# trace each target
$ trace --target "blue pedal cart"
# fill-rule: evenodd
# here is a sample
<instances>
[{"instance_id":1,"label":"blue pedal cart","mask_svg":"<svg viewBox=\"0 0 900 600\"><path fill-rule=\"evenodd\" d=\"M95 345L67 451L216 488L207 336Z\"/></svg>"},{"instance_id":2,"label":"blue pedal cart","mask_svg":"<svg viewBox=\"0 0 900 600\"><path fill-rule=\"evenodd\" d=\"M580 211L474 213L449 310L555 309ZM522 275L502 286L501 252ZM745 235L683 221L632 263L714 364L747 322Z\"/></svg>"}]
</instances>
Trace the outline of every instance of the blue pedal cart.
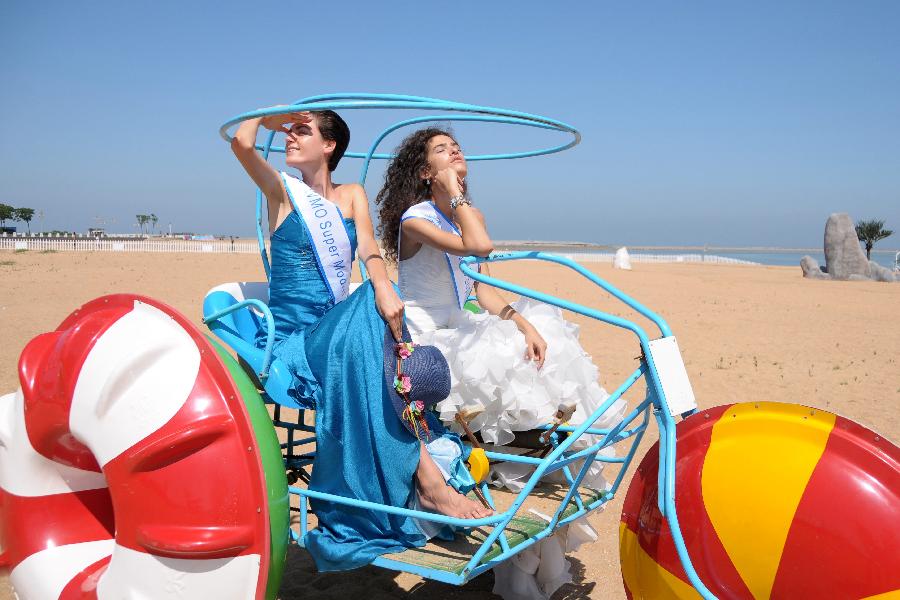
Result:
<instances>
[{"instance_id":1,"label":"blue pedal cart","mask_svg":"<svg viewBox=\"0 0 900 600\"><path fill-rule=\"evenodd\" d=\"M679 559L693 587L703 598L713 598L694 570L681 534L675 503L675 417L692 413L695 408L678 351L670 328L659 316L582 266L566 257L540 252L497 253L488 258L468 257L461 269L474 280L532 298L634 333L641 351L640 364L594 413L578 426L545 424L546 447L540 455L529 455L498 448L483 453L492 463L515 463L533 469L522 490L514 494L491 490L483 479L477 486L496 511L492 517L470 520L318 493L303 486L315 461L314 415L300 407L286 394L291 378L285 366L271 356L275 330L268 306L268 282L227 282L209 291L204 301L204 323L234 351L270 406L274 425L281 432L283 454L296 518L290 536L301 547L315 518L307 509L311 498L465 528L453 542L434 541L426 547L379 557L372 564L459 586L500 564L609 502L617 493L652 417L660 431L660 445L658 508L669 523ZM428 114L398 121L385 128L364 152L345 152L346 157L362 159L359 182L365 184L371 161L393 158L378 149L386 137L396 130L429 122L485 122L523 126L558 132L566 140L546 148L512 153L467 156L468 161L515 159L561 152L578 144L581 136L574 127L553 119L522 112L416 96L348 93L311 96L290 105L241 114L225 123L219 132L226 141L231 140L229 129L243 120L275 114L329 109L338 111L377 110L424 111ZM544 261L572 270L653 323L659 335L656 340L635 322L478 272L477 262ZM608 428L593 427L604 412L643 378L648 392L621 421ZM596 462L618 470L605 489L594 489L584 484L586 474ZM257 238L266 275L271 276L263 222L263 193L256 191ZM267 159L285 149L275 145L274 131L257 148ZM545 519L531 510L538 499ZM261 348L255 344L262 331L267 342ZM614 456L607 450L615 445L620 453Z\"/></svg>"}]
</instances>

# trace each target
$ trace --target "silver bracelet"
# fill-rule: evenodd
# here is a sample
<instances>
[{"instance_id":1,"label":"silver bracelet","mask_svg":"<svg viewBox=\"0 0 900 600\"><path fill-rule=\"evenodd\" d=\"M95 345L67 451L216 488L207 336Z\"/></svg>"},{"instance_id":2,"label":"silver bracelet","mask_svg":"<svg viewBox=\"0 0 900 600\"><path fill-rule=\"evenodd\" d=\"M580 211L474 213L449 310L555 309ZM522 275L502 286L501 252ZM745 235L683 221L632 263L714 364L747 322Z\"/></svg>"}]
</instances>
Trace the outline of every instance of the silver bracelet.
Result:
<instances>
[{"instance_id":1,"label":"silver bracelet","mask_svg":"<svg viewBox=\"0 0 900 600\"><path fill-rule=\"evenodd\" d=\"M471 200L461 193L460 195L454 196L450 198L450 205L451 209L455 210L458 206L463 204L467 205L472 206Z\"/></svg>"}]
</instances>

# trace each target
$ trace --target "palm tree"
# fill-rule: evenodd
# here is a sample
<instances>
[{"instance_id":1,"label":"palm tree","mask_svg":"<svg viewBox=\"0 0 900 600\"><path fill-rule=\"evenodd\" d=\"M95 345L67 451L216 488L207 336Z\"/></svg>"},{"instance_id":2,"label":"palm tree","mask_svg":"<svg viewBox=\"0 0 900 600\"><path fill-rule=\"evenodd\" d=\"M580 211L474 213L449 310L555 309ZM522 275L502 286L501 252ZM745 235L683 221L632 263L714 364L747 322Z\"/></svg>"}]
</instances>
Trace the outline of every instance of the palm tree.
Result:
<instances>
[{"instance_id":1,"label":"palm tree","mask_svg":"<svg viewBox=\"0 0 900 600\"><path fill-rule=\"evenodd\" d=\"M158 232L158 228L157 226L159 218L154 214L152 212L149 216L149 220L152 225L152 227L157 229L157 234Z\"/></svg>"},{"instance_id":2,"label":"palm tree","mask_svg":"<svg viewBox=\"0 0 900 600\"><path fill-rule=\"evenodd\" d=\"M141 231L142 238L144 234L144 226L150 219L149 215L139 214L135 216Z\"/></svg>"},{"instance_id":3,"label":"palm tree","mask_svg":"<svg viewBox=\"0 0 900 600\"><path fill-rule=\"evenodd\" d=\"M15 220L15 208L9 205L4 204L0 203L0 227L5 227L5 220Z\"/></svg>"},{"instance_id":4,"label":"palm tree","mask_svg":"<svg viewBox=\"0 0 900 600\"><path fill-rule=\"evenodd\" d=\"M22 207L14 209L15 211L15 220L26 222L28 233L30 236L30 221L34 218L35 209Z\"/></svg>"},{"instance_id":5,"label":"palm tree","mask_svg":"<svg viewBox=\"0 0 900 600\"><path fill-rule=\"evenodd\" d=\"M856 222L856 231L859 241L865 242L867 260L870 260L870 253L875 243L892 235L893 231L884 229L885 220L879 220L874 219L870 220Z\"/></svg>"}]
</instances>

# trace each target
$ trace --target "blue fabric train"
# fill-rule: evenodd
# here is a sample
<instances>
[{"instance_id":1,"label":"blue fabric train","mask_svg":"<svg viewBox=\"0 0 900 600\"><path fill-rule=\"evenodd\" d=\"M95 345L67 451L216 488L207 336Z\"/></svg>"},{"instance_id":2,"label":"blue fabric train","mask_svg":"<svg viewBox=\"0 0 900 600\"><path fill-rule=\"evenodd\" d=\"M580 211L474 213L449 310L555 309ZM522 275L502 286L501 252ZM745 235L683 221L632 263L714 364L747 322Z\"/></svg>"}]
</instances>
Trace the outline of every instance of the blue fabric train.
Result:
<instances>
[{"instance_id":1,"label":"blue fabric train","mask_svg":"<svg viewBox=\"0 0 900 600\"><path fill-rule=\"evenodd\" d=\"M414 476L419 460L419 441L405 428L393 409L383 374L383 343L386 327L376 309L372 284L364 283L344 301L334 304L315 260L314 251L300 217L294 210L271 236L272 273L269 304L276 326L276 342L273 352L291 371L295 379L289 393L301 406L316 409L316 457L309 489L331 494L402 507L416 507ZM306 545L320 571L346 570L367 564L382 554L424 545L428 538L414 519L314 500L311 505L320 524L306 536ZM435 456L438 463L464 491L472 482L459 455L444 463ZM355 255L357 234L353 220L344 220ZM456 435L441 436L442 444L461 445Z\"/></svg>"}]
</instances>

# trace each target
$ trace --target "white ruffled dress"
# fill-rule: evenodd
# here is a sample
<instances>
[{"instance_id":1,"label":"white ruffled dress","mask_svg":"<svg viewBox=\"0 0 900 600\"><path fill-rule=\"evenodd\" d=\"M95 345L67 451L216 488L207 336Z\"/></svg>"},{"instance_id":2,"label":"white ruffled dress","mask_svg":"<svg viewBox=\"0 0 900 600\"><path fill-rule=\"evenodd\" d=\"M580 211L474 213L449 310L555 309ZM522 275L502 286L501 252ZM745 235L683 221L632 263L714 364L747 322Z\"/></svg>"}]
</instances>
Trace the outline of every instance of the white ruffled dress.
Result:
<instances>
[{"instance_id":1,"label":"white ruffled dress","mask_svg":"<svg viewBox=\"0 0 900 600\"><path fill-rule=\"evenodd\" d=\"M525 431L552 422L560 403L575 404L576 410L569 424L581 424L610 396L599 384L598 369L578 341L578 326L564 320L559 308L525 298L520 299L511 305L535 326L547 343L547 356L541 369L525 357L525 339L514 323L485 313L475 315L458 307L456 290L446 256L439 250L423 245L415 255L399 263L399 285L404 302L407 324L415 342L437 346L448 360L451 373L451 391L449 397L438 405L442 420L455 429L454 417L458 411L482 410L481 414L470 421L470 428L480 432L485 441L500 445L512 443L515 431ZM548 600L559 587L571 581L570 565L564 554L596 538L596 533L585 519L578 519L553 535L531 546L495 568L495 593L507 600ZM491 482L519 492L534 470L529 464L506 463L493 466ZM597 428L609 428L620 421L627 407L621 397L593 425ZM602 464L594 462L583 483L596 489L609 488L601 474ZM594 436L585 435L576 442L577 447L586 447L597 440ZM613 457L615 450L608 446L600 454Z\"/></svg>"},{"instance_id":2,"label":"white ruffled dress","mask_svg":"<svg viewBox=\"0 0 900 600\"><path fill-rule=\"evenodd\" d=\"M547 356L541 369L525 357L526 350L524 336L513 322L485 313L477 315L458 308L455 289L444 253L424 244L413 257L399 262L399 285L405 305L405 313L410 332L417 343L433 345L440 349L449 363L452 381L450 396L438 405L442 420L452 425L456 412L484 411L469 422L472 431L479 431L486 442L503 445L513 442L515 431L525 431L552 422L560 403L575 404L576 410L569 424L581 424L610 396L599 384L598 369L578 341L578 326L564 320L559 308L526 298L519 299L511 305L533 324L547 343ZM625 412L625 402L619 398L593 426L604 428L617 423Z\"/></svg>"}]
</instances>

